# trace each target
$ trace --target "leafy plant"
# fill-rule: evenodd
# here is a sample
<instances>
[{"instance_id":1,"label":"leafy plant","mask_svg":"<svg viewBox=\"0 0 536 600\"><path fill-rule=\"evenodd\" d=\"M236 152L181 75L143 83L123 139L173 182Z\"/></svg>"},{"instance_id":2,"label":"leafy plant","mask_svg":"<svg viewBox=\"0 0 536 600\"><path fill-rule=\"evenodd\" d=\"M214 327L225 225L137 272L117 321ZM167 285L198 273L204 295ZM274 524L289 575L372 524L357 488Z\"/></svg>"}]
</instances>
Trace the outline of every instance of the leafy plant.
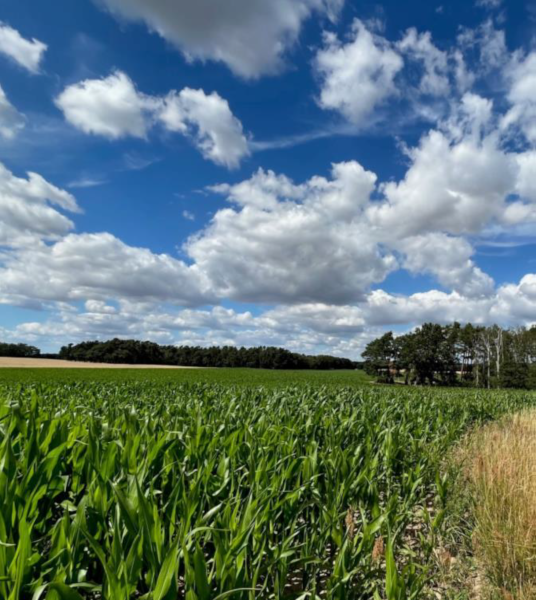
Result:
<instances>
[{"instance_id":1,"label":"leafy plant","mask_svg":"<svg viewBox=\"0 0 536 600\"><path fill-rule=\"evenodd\" d=\"M52 381L44 384L5 384L0 387L0 597L10 600L142 599L147 600L208 600L269 598L408 599L419 596L426 579L433 537L442 519L421 517L431 497L443 505L450 489L438 469L445 450L471 426L535 403L533 394L517 393L307 385L270 387L160 382ZM422 525L417 550L411 536L417 519Z\"/></svg>"}]
</instances>

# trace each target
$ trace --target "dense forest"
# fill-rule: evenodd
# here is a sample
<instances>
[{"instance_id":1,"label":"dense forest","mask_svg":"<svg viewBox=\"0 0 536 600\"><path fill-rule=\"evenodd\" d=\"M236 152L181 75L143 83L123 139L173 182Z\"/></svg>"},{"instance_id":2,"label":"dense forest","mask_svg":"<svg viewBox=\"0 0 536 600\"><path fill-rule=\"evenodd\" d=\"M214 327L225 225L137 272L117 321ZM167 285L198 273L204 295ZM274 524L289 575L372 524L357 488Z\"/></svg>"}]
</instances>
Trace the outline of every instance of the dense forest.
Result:
<instances>
[{"instance_id":1,"label":"dense forest","mask_svg":"<svg viewBox=\"0 0 536 600\"><path fill-rule=\"evenodd\" d=\"M28 345L21 343L16 344L12 343L4 343L0 342L0 357L33 358L40 357L40 350L33 346Z\"/></svg>"},{"instance_id":2,"label":"dense forest","mask_svg":"<svg viewBox=\"0 0 536 600\"><path fill-rule=\"evenodd\" d=\"M495 325L490 327L454 324L445 326L428 323L405 335L395 336L390 332L369 343L363 355L367 372L376 375L380 382L391 383L398 381L408 384L425 385L463 385L488 388L536 388L536 327L529 328L505 329Z\"/></svg>"},{"instance_id":3,"label":"dense forest","mask_svg":"<svg viewBox=\"0 0 536 600\"><path fill-rule=\"evenodd\" d=\"M271 347L239 348L230 346L218 347L164 346L147 341L113 339L105 342L91 341L62 347L59 355L61 359L92 362L136 364L189 366L206 367L240 367L274 369L354 369L359 365L348 359L329 356L310 356L294 353L281 348Z\"/></svg>"}]
</instances>

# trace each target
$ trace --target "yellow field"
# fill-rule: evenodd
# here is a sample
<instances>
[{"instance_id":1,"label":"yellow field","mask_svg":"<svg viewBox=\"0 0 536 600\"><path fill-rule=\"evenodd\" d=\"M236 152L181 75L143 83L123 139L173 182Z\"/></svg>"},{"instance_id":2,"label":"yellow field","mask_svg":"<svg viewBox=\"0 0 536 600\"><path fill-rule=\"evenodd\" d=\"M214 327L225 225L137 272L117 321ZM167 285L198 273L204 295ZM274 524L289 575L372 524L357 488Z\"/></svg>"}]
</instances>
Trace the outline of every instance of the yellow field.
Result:
<instances>
[{"instance_id":1,"label":"yellow field","mask_svg":"<svg viewBox=\"0 0 536 600\"><path fill-rule=\"evenodd\" d=\"M0 368L62 368L85 369L93 369L97 368L116 369L132 368L137 369L181 369L200 368L198 367L187 367L163 365L143 365L121 364L97 363L82 362L52 359L18 358L4 357L0 357Z\"/></svg>"}]
</instances>

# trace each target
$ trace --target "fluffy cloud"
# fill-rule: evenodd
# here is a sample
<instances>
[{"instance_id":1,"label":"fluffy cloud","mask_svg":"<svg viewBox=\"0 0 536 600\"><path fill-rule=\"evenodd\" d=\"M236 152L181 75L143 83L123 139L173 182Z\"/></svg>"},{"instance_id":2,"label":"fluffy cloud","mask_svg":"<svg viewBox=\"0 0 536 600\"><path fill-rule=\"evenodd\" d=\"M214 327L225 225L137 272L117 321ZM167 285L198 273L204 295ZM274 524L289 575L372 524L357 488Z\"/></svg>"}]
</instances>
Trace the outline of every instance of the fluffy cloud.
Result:
<instances>
[{"instance_id":1,"label":"fluffy cloud","mask_svg":"<svg viewBox=\"0 0 536 600\"><path fill-rule=\"evenodd\" d=\"M196 265L205 273L220 296L240 301L291 304L322 302L336 304L359 301L373 284L381 281L393 270L401 267L411 272L431 275L445 288L465 298L478 298L493 295L494 281L476 265L471 238L536 220L536 191L533 184L536 161L532 152L516 153L504 151L491 101L467 92L439 128L425 134L415 148L405 149L410 164L403 179L376 186L376 177L355 162L334 165L331 179L314 177L302 184L296 184L286 176L260 170L249 179L236 184L212 186L211 190L224 195L234 207L219 210L208 227L191 238L185 248Z\"/></svg>"},{"instance_id":2,"label":"fluffy cloud","mask_svg":"<svg viewBox=\"0 0 536 600\"><path fill-rule=\"evenodd\" d=\"M490 71L491 69L503 66L507 61L509 57L506 41L505 32L495 28L492 20L487 20L477 31L477 44L480 48L480 62L481 68L485 71Z\"/></svg>"},{"instance_id":3,"label":"fluffy cloud","mask_svg":"<svg viewBox=\"0 0 536 600\"><path fill-rule=\"evenodd\" d=\"M186 88L179 92L172 92L165 98L163 108L158 117L168 130L182 133L191 137L204 157L218 164L231 168L238 167L242 159L249 154L248 144L243 132L242 124L231 112L228 102L214 92L208 96L203 90L197 90Z\"/></svg>"},{"instance_id":4,"label":"fluffy cloud","mask_svg":"<svg viewBox=\"0 0 536 600\"><path fill-rule=\"evenodd\" d=\"M532 150L516 155L516 161L519 169L516 184L516 192L524 199L536 202L536 151Z\"/></svg>"},{"instance_id":5,"label":"fluffy cloud","mask_svg":"<svg viewBox=\"0 0 536 600\"><path fill-rule=\"evenodd\" d=\"M82 309L74 309L65 305L59 306L53 317L44 322L28 322L21 324L13 331L0 330L4 337L33 342L62 345L70 342L91 339L108 339L112 336L127 338L150 339L158 342L207 346L214 345L233 345L237 346L268 345L285 346L294 351L314 353L320 352L358 357L365 344L379 331L373 328L366 330L363 323L364 311L359 307L346 307L317 304L283 307L267 311L256 317L249 312L241 312L216 306L208 310L195 310L187 309L174 312L167 311L157 305L140 305L126 301L122 301L113 306L99 301L88 301Z\"/></svg>"},{"instance_id":6,"label":"fluffy cloud","mask_svg":"<svg viewBox=\"0 0 536 600\"><path fill-rule=\"evenodd\" d=\"M370 220L378 227L391 233L396 230L399 236L405 237L435 231L457 235L479 232L486 224L502 217L505 209L505 198L515 189L517 168L512 157L500 149L496 135L482 136L471 127L460 139L453 139L448 133L434 130L424 136L418 147L408 151L411 165L401 182L390 182L382 188L387 202L371 207L369 214ZM482 117L481 111L477 111L470 120L473 125Z\"/></svg>"},{"instance_id":7,"label":"fluffy cloud","mask_svg":"<svg viewBox=\"0 0 536 600\"><path fill-rule=\"evenodd\" d=\"M87 300L84 305L86 310L89 314L97 314L104 315L117 314L117 309L113 306L106 304L106 302L99 300Z\"/></svg>"},{"instance_id":8,"label":"fluffy cloud","mask_svg":"<svg viewBox=\"0 0 536 600\"><path fill-rule=\"evenodd\" d=\"M208 95L202 90L184 89L180 92L172 91L165 98L146 95L138 91L129 77L118 71L103 79L86 80L67 87L56 99L56 104L62 111L69 122L86 133L98 135L113 139L130 136L146 138L150 129L157 123L161 123L167 130L180 133L191 138L204 157L218 164L232 168L237 167L242 159L250 153L240 121L233 115L227 102L215 92Z\"/></svg>"},{"instance_id":9,"label":"fluffy cloud","mask_svg":"<svg viewBox=\"0 0 536 600\"><path fill-rule=\"evenodd\" d=\"M8 57L30 72L34 74L38 73L40 63L47 48L47 45L36 39L29 40L22 37L18 31L4 23L0 22L0 52Z\"/></svg>"},{"instance_id":10,"label":"fluffy cloud","mask_svg":"<svg viewBox=\"0 0 536 600\"><path fill-rule=\"evenodd\" d=\"M279 345L300 352L333 354L358 358L368 341L377 336L387 327L410 328L428 321L448 324L457 321L484 324L498 323L505 326L527 325L536 322L536 274L527 274L519 283L500 286L495 293L485 297L469 298L457 292L448 293L436 290L408 295L394 295L381 290L370 292L359 304L342 306L318 303L276 307L254 316L248 311L243 312L219 307L203 310L186 309L177 311L170 311L155 303L122 300L112 305L103 301L91 300L86 302L83 309L76 309L69 305L59 304L55 315L45 322L29 322L21 324L12 331L2 330L2 336L39 343L52 343L60 344L87 339L107 339L111 336L129 338L150 339L163 343L205 345Z\"/></svg>"},{"instance_id":11,"label":"fluffy cloud","mask_svg":"<svg viewBox=\"0 0 536 600\"><path fill-rule=\"evenodd\" d=\"M389 114L391 129L393 121L402 124L420 119L438 124L461 101L461 96L472 88L475 82L485 82L492 71L502 79L502 70L513 59L506 45L505 31L495 28L494 20L488 19L473 29L462 29L456 39L456 43L445 49L436 47L429 31L420 32L415 28L409 28L399 40L389 40L378 31L380 27L375 23L365 23L355 18L347 41L342 41L333 33L324 33L324 47L318 51L313 61L313 70L320 84L319 106L325 109L336 110L350 123L360 128L370 127L380 121L382 116Z\"/></svg>"},{"instance_id":12,"label":"fluffy cloud","mask_svg":"<svg viewBox=\"0 0 536 600\"><path fill-rule=\"evenodd\" d=\"M313 62L321 87L318 102L322 108L338 111L358 129L375 122L378 110L391 103L406 118L408 107L437 122L412 148L403 147L408 164L405 175L378 185L376 176L354 161L333 164L330 176L314 176L299 184L283 174L261 169L243 181L209 187L229 203L217 211L209 223L183 245L188 261L128 245L109 233L75 234L68 213L79 210L74 197L33 173L20 179L0 165L0 303L45 306L55 314L47 323L22 323L15 332L21 339L75 340L114 335L147 338L170 343L283 345L294 350L358 356L367 341L388 326L411 327L424 321L523 324L536 322L536 275L528 274L516 283L498 286L478 267L473 246L480 237L536 222L536 152L528 147L536 141L536 53L508 53L503 32L496 30L491 20L458 36L458 48L445 51L435 46L429 33L409 29L397 42L388 40L357 19L347 40L328 33ZM155 128L186 136L208 160L234 169L251 150L242 126L222 96L188 88L161 96L144 95L124 73L118 71L105 78L86 80L66 88L55 101L69 122L86 133L117 139L128 136L146 139ZM195 15L208 0L195 3L161 0L101 0L120 14L144 21L193 57L220 60L242 75L252 77L279 67L285 51L297 36L302 22L314 10L329 11L325 0L230 1L199 21L199 30L237 33L233 38L199 35L195 44L186 38L200 33L186 19L173 23L167 14ZM433 276L439 288L409 296L373 289L396 269ZM500 117L501 98L494 103L465 90L484 82L493 67L507 84L507 113ZM0 89L0 135L11 138L24 122ZM226 300L271 305L260 314L217 306L199 308ZM263 31L242 31L252 14L263 17ZM267 43L262 54L255 55L261 44L241 45L258 35ZM225 20L240 8L244 19ZM100 182L83 180L72 184L86 187Z\"/></svg>"},{"instance_id":13,"label":"fluffy cloud","mask_svg":"<svg viewBox=\"0 0 536 600\"><path fill-rule=\"evenodd\" d=\"M0 298L4 303L25 304L30 300L37 302L64 302L76 300L105 300L125 298L140 301L156 301L187 305L203 303L216 300L207 290L207 284L198 269L164 254L155 254L147 249L128 246L109 233L94 234L69 234L51 246L42 244L36 247L26 248L5 255L0 272Z\"/></svg>"},{"instance_id":14,"label":"fluffy cloud","mask_svg":"<svg viewBox=\"0 0 536 600\"><path fill-rule=\"evenodd\" d=\"M303 186L295 185L289 178L284 175L279 175L271 171L266 171L260 169L249 179L233 185L223 184L210 187L211 191L227 195L230 201L242 207L248 206L253 208L270 210L278 207L279 197L283 197L288 200L302 200L305 194L305 190Z\"/></svg>"},{"instance_id":15,"label":"fluffy cloud","mask_svg":"<svg viewBox=\"0 0 536 600\"><path fill-rule=\"evenodd\" d=\"M25 125L25 119L8 100L2 87L0 85L0 135L6 139L13 139L17 134Z\"/></svg>"},{"instance_id":16,"label":"fluffy cloud","mask_svg":"<svg viewBox=\"0 0 536 600\"><path fill-rule=\"evenodd\" d=\"M381 281L396 265L395 259L378 247L362 218L363 211L375 186L376 177L353 161L333 166L331 179L316 176L298 187L286 178L261 170L250 180L236 186L219 186L218 191L227 194L231 202L239 205L239 209L226 208L217 212L208 228L188 241L186 250L200 270L205 273L221 296L245 301L294 303L316 301L339 303L355 300L374 282Z\"/></svg>"},{"instance_id":17,"label":"fluffy cloud","mask_svg":"<svg viewBox=\"0 0 536 600\"><path fill-rule=\"evenodd\" d=\"M318 303L312 304L302 304L291 306L283 306L267 311L255 320L262 326L284 334L300 334L305 331L333 336L352 336L363 332L366 327L365 314L361 306L348 306L330 305Z\"/></svg>"},{"instance_id":18,"label":"fluffy cloud","mask_svg":"<svg viewBox=\"0 0 536 600\"><path fill-rule=\"evenodd\" d=\"M478 75L487 75L494 69L500 68L504 66L510 58L506 42L505 32L500 29L496 29L492 19L488 19L474 29L463 28L457 38L458 46L461 51L468 54L473 55L476 70Z\"/></svg>"},{"instance_id":19,"label":"fluffy cloud","mask_svg":"<svg viewBox=\"0 0 536 600\"><path fill-rule=\"evenodd\" d=\"M183 245L191 264L145 250L128 246L109 234L67 235L73 223L42 199L65 202L60 207L71 211L77 206L72 197L56 188L41 197L40 210L52 211L55 227L51 225L35 239L60 239L53 245L39 244L33 248L4 255L2 276L4 301L22 302L26 299L53 301L133 299L140 301L197 305L222 299L284 305L339 305L364 301L372 285L382 282L395 268L432 275L446 289L469 300L494 295L494 282L475 264L472 245L466 236L483 234L489 226L507 227L536 216L532 178L535 160L530 151L523 154L507 153L501 148L491 102L467 93L448 121L423 136L416 148L406 150L410 165L403 179L378 186L376 176L354 161L332 165L331 177L314 176L299 185L284 175L260 169L250 178L239 183L214 185L210 190L225 196L230 205L217 211L208 225ZM170 128L190 135L191 124L206 117L191 105L216 99L187 91L163 99L154 115ZM82 264L92 260L95 267L85 271ZM362 321L354 312L351 328ZM10 205L9 219L4 222L16 222ZM14 225L4 238L13 237ZM509 199L517 192L519 199Z\"/></svg>"},{"instance_id":20,"label":"fluffy cloud","mask_svg":"<svg viewBox=\"0 0 536 600\"><path fill-rule=\"evenodd\" d=\"M474 73L468 68L463 52L458 49L456 49L452 52L451 59L454 65L454 77L458 92L464 93L471 89L475 81L476 77Z\"/></svg>"},{"instance_id":21,"label":"fluffy cloud","mask_svg":"<svg viewBox=\"0 0 536 600\"><path fill-rule=\"evenodd\" d=\"M314 69L321 82L319 104L322 108L340 111L351 123L359 126L366 125L375 108L397 93L395 78L397 74L403 67L403 60L385 39L372 33L360 20L356 19L352 27L351 40L344 45L333 33L325 34L324 47L317 54L314 61Z\"/></svg>"},{"instance_id":22,"label":"fluffy cloud","mask_svg":"<svg viewBox=\"0 0 536 600\"><path fill-rule=\"evenodd\" d=\"M520 280L519 284L511 284L503 286L498 290L497 299L497 303L493 308L491 316L501 322L505 322L511 326L522 324L536 324L536 274L527 274Z\"/></svg>"},{"instance_id":23,"label":"fluffy cloud","mask_svg":"<svg viewBox=\"0 0 536 600\"><path fill-rule=\"evenodd\" d=\"M482 297L471 299L465 297L457 292L448 293L436 290L413 294L409 296L390 294L382 290L376 290L369 295L364 311L367 317L367 321L371 326L383 327L397 325L414 326L426 322L447 323L456 322L471 322L477 324L488 322L490 311L495 301L494 297Z\"/></svg>"},{"instance_id":24,"label":"fluffy cloud","mask_svg":"<svg viewBox=\"0 0 536 600\"><path fill-rule=\"evenodd\" d=\"M284 54L297 40L302 24L314 11L334 19L344 0L230 0L215 3L211 0L106 0L100 0L111 12L127 19L144 21L148 27L181 49L187 59L215 60L224 63L240 76L250 78L278 71L282 66Z\"/></svg>"},{"instance_id":25,"label":"fluffy cloud","mask_svg":"<svg viewBox=\"0 0 536 600\"><path fill-rule=\"evenodd\" d=\"M448 54L440 50L433 44L430 32L419 34L415 28L412 28L407 31L405 36L397 45L399 50L413 60L422 63L424 70L421 80L419 84L419 89L421 93L436 96L445 95L450 92Z\"/></svg>"},{"instance_id":26,"label":"fluffy cloud","mask_svg":"<svg viewBox=\"0 0 536 600\"><path fill-rule=\"evenodd\" d=\"M395 295L379 290L371 293L363 310L369 324L379 326L390 326L395 324L416 325L428 321L441 323L462 322L470 322L478 324L499 324L503 326L526 326L536 323L536 274L527 274L518 283L501 285L493 294L481 297L469 298L457 292L447 293L435 290L414 294L409 296Z\"/></svg>"},{"instance_id":27,"label":"fluffy cloud","mask_svg":"<svg viewBox=\"0 0 536 600\"><path fill-rule=\"evenodd\" d=\"M532 52L524 58L515 57L507 71L507 75L510 85L508 96L511 106L511 108L505 116L502 122L502 126L506 129L512 127L518 128L524 137L532 144L536 143L536 52Z\"/></svg>"},{"instance_id":28,"label":"fluffy cloud","mask_svg":"<svg viewBox=\"0 0 536 600\"><path fill-rule=\"evenodd\" d=\"M471 258L474 253L471 244L464 239L450 236L440 233L431 233L404 239L397 244L397 248L403 252L405 256L403 266L411 272L416 273L429 273L436 277L439 283L448 288L469 297L487 296L493 293L494 283L491 277L481 271L475 264Z\"/></svg>"},{"instance_id":29,"label":"fluffy cloud","mask_svg":"<svg viewBox=\"0 0 536 600\"><path fill-rule=\"evenodd\" d=\"M73 125L86 133L104 136L113 139L129 136L144 138L148 131L153 110L157 107L153 99L138 92L129 77L120 71L102 79L87 80L68 86L56 99L56 104L63 112L67 120Z\"/></svg>"},{"instance_id":30,"label":"fluffy cloud","mask_svg":"<svg viewBox=\"0 0 536 600\"><path fill-rule=\"evenodd\" d=\"M57 239L69 232L73 226L73 222L54 207L76 213L79 209L73 196L49 183L39 175L35 173L28 173L28 179L15 177L5 166L0 163L0 245L9 246L33 245L41 240L52 240Z\"/></svg>"}]
</instances>

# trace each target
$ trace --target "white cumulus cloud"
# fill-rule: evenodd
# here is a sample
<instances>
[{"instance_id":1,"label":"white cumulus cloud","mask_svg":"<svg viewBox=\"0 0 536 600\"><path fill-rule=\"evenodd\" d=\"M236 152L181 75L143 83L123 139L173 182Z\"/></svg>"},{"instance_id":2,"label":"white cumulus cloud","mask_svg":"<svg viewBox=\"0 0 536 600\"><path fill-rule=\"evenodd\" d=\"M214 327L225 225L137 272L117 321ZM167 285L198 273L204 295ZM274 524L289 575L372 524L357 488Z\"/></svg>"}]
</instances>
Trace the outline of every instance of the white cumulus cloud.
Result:
<instances>
[{"instance_id":1,"label":"white cumulus cloud","mask_svg":"<svg viewBox=\"0 0 536 600\"><path fill-rule=\"evenodd\" d=\"M357 19L353 23L350 42L343 43L332 33L325 33L324 47L318 51L314 60L314 69L321 82L319 105L325 109L337 110L358 127L367 124L375 109L392 96L398 94L394 79L404 66L403 59L387 40L369 31L363 22Z\"/></svg>"},{"instance_id":2,"label":"white cumulus cloud","mask_svg":"<svg viewBox=\"0 0 536 600\"><path fill-rule=\"evenodd\" d=\"M422 93L436 96L449 94L450 90L449 72L448 53L440 50L433 44L430 32L418 33L415 28L411 28L406 33L403 39L397 44L397 48L411 59L420 63L424 66L424 71L419 84L419 88Z\"/></svg>"},{"instance_id":3,"label":"white cumulus cloud","mask_svg":"<svg viewBox=\"0 0 536 600\"><path fill-rule=\"evenodd\" d=\"M236 168L249 153L248 142L244 134L241 122L233 115L228 103L215 92L207 95L204 91L185 88L181 92L173 91L164 97L146 95L137 90L133 82L125 73L118 71L104 78L87 80L69 86L57 97L55 102L70 123L86 133L117 139L130 136L145 139L151 129L159 122L169 131L177 132L190 138L205 158L229 168Z\"/></svg>"},{"instance_id":4,"label":"white cumulus cloud","mask_svg":"<svg viewBox=\"0 0 536 600\"><path fill-rule=\"evenodd\" d=\"M354 300L363 294L373 282L381 281L396 265L395 258L380 249L362 217L375 186L376 176L354 161L333 165L331 179L317 176L300 185L293 184L288 178L260 170L250 180L234 186L218 186L217 190L227 195L231 202L239 205L239 209L227 208L218 211L207 228L189 240L186 250L195 263L209 278L221 296L247 301L293 303L317 301L340 303Z\"/></svg>"},{"instance_id":5,"label":"white cumulus cloud","mask_svg":"<svg viewBox=\"0 0 536 600\"><path fill-rule=\"evenodd\" d=\"M387 201L370 208L369 215L371 220L377 227L403 237L436 231L457 235L478 232L490 222L504 215L506 196L515 189L517 170L515 161L499 147L496 136L476 136L470 131L459 139L453 139L445 132L432 130L421 139L419 146L409 151L411 164L404 178L398 182L389 182L382 188Z\"/></svg>"},{"instance_id":6,"label":"white cumulus cloud","mask_svg":"<svg viewBox=\"0 0 536 600\"><path fill-rule=\"evenodd\" d=\"M47 49L47 45L36 39L29 40L21 36L19 32L8 25L4 23L0 22L0 53L5 55L30 72L34 74L38 73L40 64L44 54Z\"/></svg>"},{"instance_id":7,"label":"white cumulus cloud","mask_svg":"<svg viewBox=\"0 0 536 600\"><path fill-rule=\"evenodd\" d=\"M521 58L516 56L508 68L506 74L510 84L508 99L511 105L510 109L504 117L502 123L504 129L516 127L531 145L536 143L536 52L532 52L525 57Z\"/></svg>"},{"instance_id":8,"label":"white cumulus cloud","mask_svg":"<svg viewBox=\"0 0 536 600\"><path fill-rule=\"evenodd\" d=\"M472 259L474 250L469 242L462 238L450 236L440 233L430 233L404 239L397 244L397 248L404 253L405 257L402 265L412 273L429 273L436 277L437 281L448 289L460 293L469 298L490 295L494 290L494 284L493 279L478 268Z\"/></svg>"},{"instance_id":9,"label":"white cumulus cloud","mask_svg":"<svg viewBox=\"0 0 536 600\"><path fill-rule=\"evenodd\" d=\"M238 167L242 159L249 154L248 143L244 135L241 122L233 115L227 101L214 92L208 95L202 90L185 88L180 92L171 92L164 100L164 106L158 117L167 129L185 134L192 138L194 142L204 157L218 164L231 168Z\"/></svg>"},{"instance_id":10,"label":"white cumulus cloud","mask_svg":"<svg viewBox=\"0 0 536 600\"><path fill-rule=\"evenodd\" d=\"M73 222L56 208L72 212L79 212L76 201L72 195L48 182L38 174L30 172L27 179L17 177L0 162L0 245L9 246L33 245L42 240L55 240L68 233L73 227Z\"/></svg>"},{"instance_id":11,"label":"white cumulus cloud","mask_svg":"<svg viewBox=\"0 0 536 600\"><path fill-rule=\"evenodd\" d=\"M182 50L187 59L215 60L224 63L240 76L247 78L254 78L267 73L273 73L281 69L286 51L293 46L299 35L303 23L314 11L334 19L345 0L228 0L224 1L198 0L98 0L114 14L130 20L144 21L148 27Z\"/></svg>"},{"instance_id":12,"label":"white cumulus cloud","mask_svg":"<svg viewBox=\"0 0 536 600\"><path fill-rule=\"evenodd\" d=\"M32 302L67 302L77 300L131 299L140 302L168 302L185 305L198 304L214 301L214 296L208 292L205 279L196 267L190 267L183 262L165 254L156 254L147 249L129 246L109 233L90 234L68 234L52 245L41 244L37 246L22 248L3 257L3 264L0 268L0 300L5 303L22 304Z\"/></svg>"},{"instance_id":13,"label":"white cumulus cloud","mask_svg":"<svg viewBox=\"0 0 536 600\"><path fill-rule=\"evenodd\" d=\"M85 80L67 87L56 99L56 104L63 112L67 120L73 125L86 133L104 136L113 139L129 136L144 138L150 126L150 120L156 103L149 97L137 91L131 79L125 74L121 72L116 72L105 78L99 79Z\"/></svg>"},{"instance_id":14,"label":"white cumulus cloud","mask_svg":"<svg viewBox=\"0 0 536 600\"><path fill-rule=\"evenodd\" d=\"M25 125L25 119L9 101L2 87L0 85L0 135L6 139L13 139L17 134Z\"/></svg>"}]
</instances>

